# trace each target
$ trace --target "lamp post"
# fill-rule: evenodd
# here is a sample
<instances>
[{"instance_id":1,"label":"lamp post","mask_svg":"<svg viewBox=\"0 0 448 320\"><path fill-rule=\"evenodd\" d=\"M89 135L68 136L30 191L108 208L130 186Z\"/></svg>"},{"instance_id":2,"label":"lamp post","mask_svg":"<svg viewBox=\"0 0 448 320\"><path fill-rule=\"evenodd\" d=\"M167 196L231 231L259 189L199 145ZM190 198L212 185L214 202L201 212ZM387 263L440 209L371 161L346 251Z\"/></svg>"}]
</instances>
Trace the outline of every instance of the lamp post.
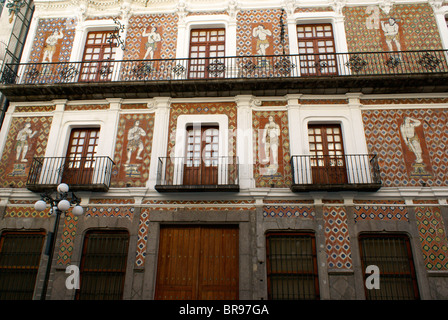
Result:
<instances>
[{"instance_id":1,"label":"lamp post","mask_svg":"<svg viewBox=\"0 0 448 320\"><path fill-rule=\"evenodd\" d=\"M46 296L51 268L55 246L55 242L60 219L61 215L69 210L72 205L74 205L72 212L74 216L82 216L84 209L79 205L81 201L72 191L71 194L71 201L68 200L69 186L62 182L57 188L57 194L54 198L49 192L41 195L42 199L37 201L34 205L35 211L44 211L47 207L47 202L51 205L51 216L55 215L55 224L54 222L53 232L48 232L47 243L45 253L48 257L45 277L41 296L41 300L45 300Z\"/></svg>"}]
</instances>

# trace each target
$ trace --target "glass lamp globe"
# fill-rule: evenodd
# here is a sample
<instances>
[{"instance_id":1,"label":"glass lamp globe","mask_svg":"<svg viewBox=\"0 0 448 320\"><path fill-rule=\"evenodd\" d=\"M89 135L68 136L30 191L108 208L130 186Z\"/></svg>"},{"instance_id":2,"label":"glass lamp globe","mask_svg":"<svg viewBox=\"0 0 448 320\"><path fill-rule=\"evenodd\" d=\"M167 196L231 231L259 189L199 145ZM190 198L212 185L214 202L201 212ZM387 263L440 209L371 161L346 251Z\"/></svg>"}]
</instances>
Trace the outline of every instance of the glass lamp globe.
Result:
<instances>
[{"instance_id":1,"label":"glass lamp globe","mask_svg":"<svg viewBox=\"0 0 448 320\"><path fill-rule=\"evenodd\" d=\"M45 210L47 205L45 201L41 200L38 200L34 205L35 210L40 212L41 211Z\"/></svg>"},{"instance_id":2,"label":"glass lamp globe","mask_svg":"<svg viewBox=\"0 0 448 320\"><path fill-rule=\"evenodd\" d=\"M63 183L62 183L58 185L57 190L60 193L67 193L69 190L69 186L67 184Z\"/></svg>"},{"instance_id":3,"label":"glass lamp globe","mask_svg":"<svg viewBox=\"0 0 448 320\"><path fill-rule=\"evenodd\" d=\"M70 203L69 201L64 199L64 200L59 201L58 206L57 204L58 209L65 212L66 210L67 212L70 207Z\"/></svg>"},{"instance_id":4,"label":"glass lamp globe","mask_svg":"<svg viewBox=\"0 0 448 320\"><path fill-rule=\"evenodd\" d=\"M81 216L83 213L83 207L82 207L78 205L76 206L72 209L72 211L73 215L77 216Z\"/></svg>"}]
</instances>

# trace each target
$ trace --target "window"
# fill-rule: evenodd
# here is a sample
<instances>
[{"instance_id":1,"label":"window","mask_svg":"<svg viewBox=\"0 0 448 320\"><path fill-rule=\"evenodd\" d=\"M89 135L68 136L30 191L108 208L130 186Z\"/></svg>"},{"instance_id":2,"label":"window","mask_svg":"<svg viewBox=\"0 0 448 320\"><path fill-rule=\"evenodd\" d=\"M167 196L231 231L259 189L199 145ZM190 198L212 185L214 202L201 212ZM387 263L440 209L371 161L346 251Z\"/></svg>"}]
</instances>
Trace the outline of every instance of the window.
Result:
<instances>
[{"instance_id":1,"label":"window","mask_svg":"<svg viewBox=\"0 0 448 320\"><path fill-rule=\"evenodd\" d=\"M76 129L72 129L66 156L66 161L63 179L65 183L72 184L89 184L92 182L93 172L95 165L95 156L97 149L100 128L78 128Z\"/></svg>"},{"instance_id":2,"label":"window","mask_svg":"<svg viewBox=\"0 0 448 320\"><path fill-rule=\"evenodd\" d=\"M273 232L267 234L267 266L268 288L268 299L294 300L301 299L319 299L319 291L317 270L316 247L314 234L307 233Z\"/></svg>"},{"instance_id":3,"label":"window","mask_svg":"<svg viewBox=\"0 0 448 320\"><path fill-rule=\"evenodd\" d=\"M183 181L185 185L214 185L218 184L218 162L219 140L219 130L217 126L192 126L187 128L187 138L186 155Z\"/></svg>"},{"instance_id":4,"label":"window","mask_svg":"<svg viewBox=\"0 0 448 320\"><path fill-rule=\"evenodd\" d=\"M0 300L32 300L33 294L36 281L45 234L42 232L8 232L3 233L0 239Z\"/></svg>"},{"instance_id":5,"label":"window","mask_svg":"<svg viewBox=\"0 0 448 320\"><path fill-rule=\"evenodd\" d=\"M191 30L190 45L190 52L189 56L190 58L189 77L195 79L223 77L225 66L223 57L225 56L225 29L221 28L217 29L195 29Z\"/></svg>"},{"instance_id":6,"label":"window","mask_svg":"<svg viewBox=\"0 0 448 320\"><path fill-rule=\"evenodd\" d=\"M86 82L91 81L110 81L112 76L113 66L114 66L113 61L115 58L117 47L116 39L110 36L111 31L95 31L88 33L83 56L83 61L81 69L80 81Z\"/></svg>"},{"instance_id":7,"label":"window","mask_svg":"<svg viewBox=\"0 0 448 320\"><path fill-rule=\"evenodd\" d=\"M369 265L374 265L379 268L380 276L380 289L366 289L366 298L370 300L385 300L418 299L419 296L414 266L409 238L405 235L395 234L365 234L360 236L360 244L362 268L363 273Z\"/></svg>"},{"instance_id":8,"label":"window","mask_svg":"<svg viewBox=\"0 0 448 320\"><path fill-rule=\"evenodd\" d=\"M126 231L114 230L116 231L91 231L86 234L84 244L82 255L80 273L80 289L77 291L76 298L80 300L116 300L122 298L124 285L128 248L129 236Z\"/></svg>"},{"instance_id":9,"label":"window","mask_svg":"<svg viewBox=\"0 0 448 320\"><path fill-rule=\"evenodd\" d=\"M309 25L297 25L298 45L301 73L303 75L333 75L337 74L337 68L335 52L335 43L333 33L333 29L331 24L311 24Z\"/></svg>"},{"instance_id":10,"label":"window","mask_svg":"<svg viewBox=\"0 0 448 320\"><path fill-rule=\"evenodd\" d=\"M311 155L312 181L319 184L343 184L347 183L347 178L341 127L339 124L310 124L308 127L309 146Z\"/></svg>"}]
</instances>

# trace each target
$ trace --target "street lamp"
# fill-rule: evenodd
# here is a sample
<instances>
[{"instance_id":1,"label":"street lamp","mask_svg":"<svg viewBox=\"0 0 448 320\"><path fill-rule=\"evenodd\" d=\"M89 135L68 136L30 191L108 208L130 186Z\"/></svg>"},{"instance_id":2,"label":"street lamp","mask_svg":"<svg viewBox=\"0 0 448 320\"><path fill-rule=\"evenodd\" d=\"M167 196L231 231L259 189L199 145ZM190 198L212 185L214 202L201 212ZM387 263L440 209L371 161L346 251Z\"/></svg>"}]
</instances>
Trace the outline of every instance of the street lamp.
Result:
<instances>
[{"instance_id":1,"label":"street lamp","mask_svg":"<svg viewBox=\"0 0 448 320\"><path fill-rule=\"evenodd\" d=\"M69 186L62 182L57 188L57 193L56 197L52 197L51 193L46 193L41 195L42 199L35 202L34 207L36 211L44 211L47 207L47 201L51 207L51 214L56 216L53 232L48 232L48 239L45 253L48 257L45 279L43 285L44 285L41 296L41 300L45 300L51 268L55 246L55 240L59 224L60 217L62 213L67 212L73 204L72 214L76 216L81 216L84 212L83 208L79 205L81 201L72 191L71 194L71 199L68 201Z\"/></svg>"}]
</instances>

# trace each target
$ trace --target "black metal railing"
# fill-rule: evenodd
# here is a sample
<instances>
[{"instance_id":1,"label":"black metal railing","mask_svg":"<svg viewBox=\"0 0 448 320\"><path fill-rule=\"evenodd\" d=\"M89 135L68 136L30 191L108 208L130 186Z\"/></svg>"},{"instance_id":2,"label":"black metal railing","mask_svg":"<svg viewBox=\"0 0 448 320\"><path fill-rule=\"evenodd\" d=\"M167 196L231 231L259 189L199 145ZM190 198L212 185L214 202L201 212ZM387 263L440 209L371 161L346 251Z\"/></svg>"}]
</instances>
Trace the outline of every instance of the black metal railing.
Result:
<instances>
[{"instance_id":1,"label":"black metal railing","mask_svg":"<svg viewBox=\"0 0 448 320\"><path fill-rule=\"evenodd\" d=\"M41 191L49 189L53 189L59 184L63 182L69 184L72 190L99 191L106 191L109 189L112 171L112 168L114 164L113 160L106 156L97 156L93 157L78 157L74 158L60 157L34 157L32 162L27 181L27 189L34 191Z\"/></svg>"},{"instance_id":2,"label":"black metal railing","mask_svg":"<svg viewBox=\"0 0 448 320\"><path fill-rule=\"evenodd\" d=\"M291 164L293 177L291 189L294 191L309 191L318 190L337 191L342 190L373 191L378 190L381 186L381 179L377 156L374 154L357 154L353 155L342 155L338 156L332 155L295 155L291 157Z\"/></svg>"},{"instance_id":3,"label":"black metal railing","mask_svg":"<svg viewBox=\"0 0 448 320\"><path fill-rule=\"evenodd\" d=\"M161 192L194 191L220 191L239 192L239 171L238 158L235 156L222 156L217 158L208 160L202 159L193 159L185 157L160 157L158 162L157 179L155 189Z\"/></svg>"},{"instance_id":4,"label":"black metal railing","mask_svg":"<svg viewBox=\"0 0 448 320\"><path fill-rule=\"evenodd\" d=\"M138 60L114 60L71 62L37 63L6 64L2 73L1 82L7 84L48 84L94 82L195 80L200 79L245 79L268 78L287 78L337 76L396 75L444 73L448 72L448 50L422 50L418 51L336 53L257 56L240 56L212 58L201 58Z\"/></svg>"}]
</instances>

